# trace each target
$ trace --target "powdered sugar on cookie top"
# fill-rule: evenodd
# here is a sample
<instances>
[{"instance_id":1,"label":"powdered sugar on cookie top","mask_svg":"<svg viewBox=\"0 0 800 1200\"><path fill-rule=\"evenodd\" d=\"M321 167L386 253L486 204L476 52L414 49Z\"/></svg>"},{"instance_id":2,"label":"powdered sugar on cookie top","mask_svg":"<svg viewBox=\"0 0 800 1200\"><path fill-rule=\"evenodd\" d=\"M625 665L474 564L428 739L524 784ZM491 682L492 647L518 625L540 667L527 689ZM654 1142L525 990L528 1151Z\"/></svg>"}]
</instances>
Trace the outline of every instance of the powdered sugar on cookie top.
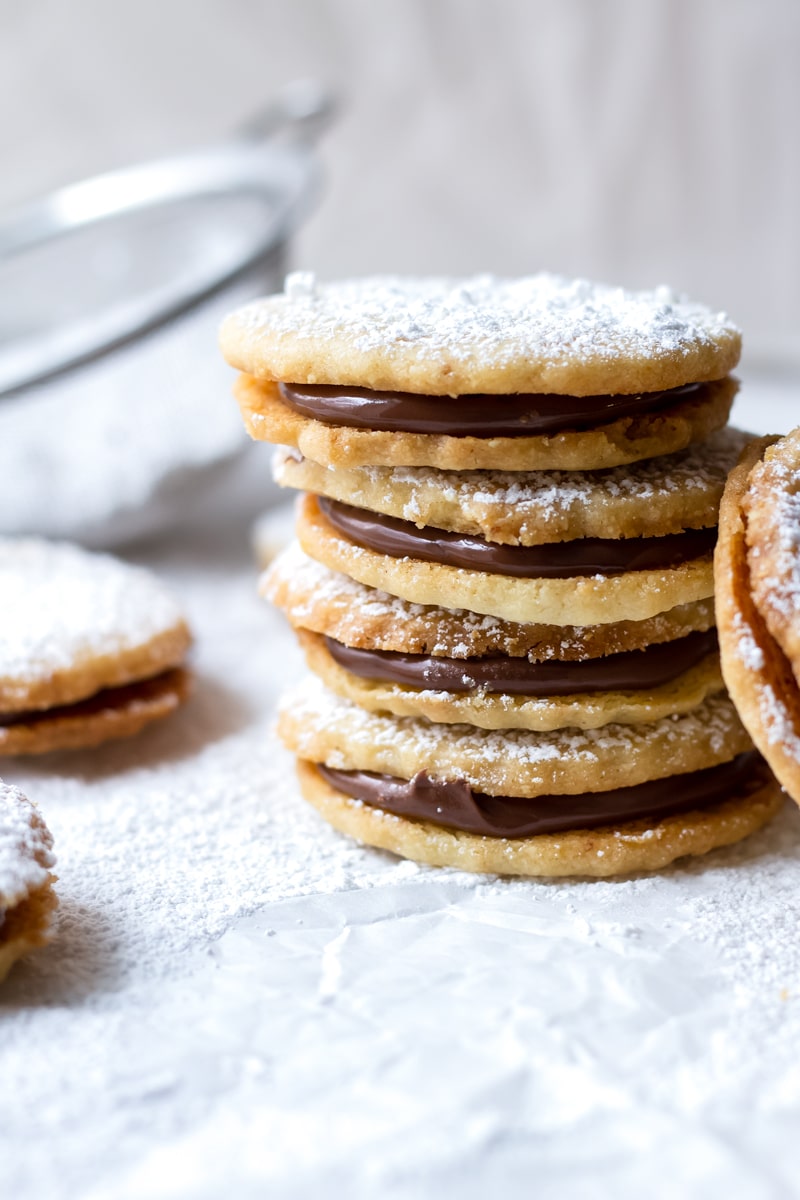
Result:
<instances>
[{"instance_id":1,"label":"powdered sugar on cookie top","mask_svg":"<svg viewBox=\"0 0 800 1200\"><path fill-rule=\"evenodd\" d=\"M69 543L51 543L38 539L0 539L0 595L2 599L2 619L0 623L0 686L11 697L16 686L23 692L31 684L88 661L112 657L148 643L184 622L176 601L151 573L106 555L93 554Z\"/></svg>"},{"instance_id":2,"label":"powdered sugar on cookie top","mask_svg":"<svg viewBox=\"0 0 800 1200\"><path fill-rule=\"evenodd\" d=\"M3 911L12 907L47 881L49 868L54 865L55 859L52 853L52 838L36 809L20 790L0 780L0 924L2 924Z\"/></svg>"},{"instance_id":3,"label":"powdered sugar on cookie top","mask_svg":"<svg viewBox=\"0 0 800 1200\"><path fill-rule=\"evenodd\" d=\"M244 306L224 322L221 338L223 351L232 364L252 374L307 383L355 382L361 377L367 387L402 385L405 390L452 394L469 391L525 390L524 378L563 392L646 390L724 376L739 357L740 334L729 318L661 286L651 291L637 291L544 273L512 280L480 275L465 279L380 276L323 284L306 273L287 277L285 292Z\"/></svg>"},{"instance_id":4,"label":"powdered sugar on cookie top","mask_svg":"<svg viewBox=\"0 0 800 1200\"><path fill-rule=\"evenodd\" d=\"M617 350L645 354L658 350L677 350L700 339L712 341L732 327L726 315L691 302L664 285L651 291L635 291L544 273L518 279L499 279L487 274L463 279L384 276L319 285L310 272L296 272L286 277L284 294L289 303L285 308L287 329L294 325L293 304L298 302L319 330L333 333L344 325L363 349L379 348L388 340L446 345L452 353L477 344L503 345L508 355L545 348L555 357L602 345L610 355ZM246 309L256 326L265 312L257 302ZM275 328L275 310L270 308L268 322Z\"/></svg>"}]
</instances>

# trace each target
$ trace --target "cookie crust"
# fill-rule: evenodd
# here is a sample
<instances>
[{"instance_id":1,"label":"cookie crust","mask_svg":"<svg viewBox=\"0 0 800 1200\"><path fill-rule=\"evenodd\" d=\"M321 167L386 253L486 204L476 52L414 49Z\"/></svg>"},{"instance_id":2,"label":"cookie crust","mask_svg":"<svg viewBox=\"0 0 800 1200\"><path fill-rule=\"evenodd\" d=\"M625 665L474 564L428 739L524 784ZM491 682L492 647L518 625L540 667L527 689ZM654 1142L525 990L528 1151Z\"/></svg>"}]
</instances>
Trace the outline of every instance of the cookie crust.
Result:
<instances>
[{"instance_id":1,"label":"cookie crust","mask_svg":"<svg viewBox=\"0 0 800 1200\"><path fill-rule=\"evenodd\" d=\"M119 689L108 689L86 701L30 715L27 719L4 725L0 722L0 756L33 755L68 749L90 748L105 742L135 735L152 722L170 715L187 699L191 689L191 679L187 671L176 667L151 679L131 684Z\"/></svg>"},{"instance_id":2,"label":"cookie crust","mask_svg":"<svg viewBox=\"0 0 800 1200\"><path fill-rule=\"evenodd\" d=\"M530 622L511 622L465 610L415 604L363 584L306 556L297 543L291 544L260 579L259 593L284 611L292 627L323 634L356 648L430 654L463 659L495 653L529 657L533 661L567 660L574 661L638 649L657 643L674 640L694 631L706 631L714 625L714 607L712 598L681 605L645 620L585 626L561 626Z\"/></svg>"},{"instance_id":3,"label":"cookie crust","mask_svg":"<svg viewBox=\"0 0 800 1200\"><path fill-rule=\"evenodd\" d=\"M52 852L52 838L39 811L18 789L0 781L0 982L4 979L13 964L30 950L48 940L51 915L58 903L52 886L55 880L50 870L55 862Z\"/></svg>"},{"instance_id":4,"label":"cookie crust","mask_svg":"<svg viewBox=\"0 0 800 1200\"><path fill-rule=\"evenodd\" d=\"M731 377L710 382L700 393L648 416L626 417L588 431L573 431L528 438L482 438L424 434L378 432L324 424L293 412L279 397L277 384L241 374L233 386L248 434L254 439L294 447L313 462L336 467L383 466L416 466L450 470L599 470L684 450L691 443L703 440L725 425L738 385Z\"/></svg>"},{"instance_id":5,"label":"cookie crust","mask_svg":"<svg viewBox=\"0 0 800 1200\"><path fill-rule=\"evenodd\" d=\"M416 604L457 607L511 621L563 625L588 625L643 620L680 605L710 597L713 593L712 557L710 553L673 568L560 579L538 578L530 579L496 575L407 558L397 559L356 545L333 528L320 511L316 498L305 494L298 507L297 536L303 551L333 570Z\"/></svg>"},{"instance_id":6,"label":"cookie crust","mask_svg":"<svg viewBox=\"0 0 800 1200\"><path fill-rule=\"evenodd\" d=\"M349 798L322 779L312 762L301 760L297 764L302 794L333 827L363 843L428 865L451 867L465 871L506 875L604 877L660 869L687 855L695 856L737 842L762 827L780 808L784 800L777 785L769 785L744 797L733 796L724 803L666 818L656 823L630 822L615 828L600 828L516 839L491 838L453 830L392 815Z\"/></svg>"},{"instance_id":7,"label":"cookie crust","mask_svg":"<svg viewBox=\"0 0 800 1200\"><path fill-rule=\"evenodd\" d=\"M281 486L295 488L417 524L478 536L500 544L528 546L584 538L657 537L715 525L725 479L751 435L732 429L723 429L705 441L676 454L602 472L444 472L429 468L325 467L282 447L275 452L274 477Z\"/></svg>"},{"instance_id":8,"label":"cookie crust","mask_svg":"<svg viewBox=\"0 0 800 1200\"><path fill-rule=\"evenodd\" d=\"M74 704L97 692L150 677L180 664L192 638L175 600L151 573L108 556L90 553L75 545L32 539L1 538L0 543L0 593L3 597L3 620L0 626L0 715Z\"/></svg>"},{"instance_id":9,"label":"cookie crust","mask_svg":"<svg viewBox=\"0 0 800 1200\"><path fill-rule=\"evenodd\" d=\"M762 459L752 466L741 502L746 524L747 559L754 602L770 633L790 662L797 682L800 688L800 427L765 449Z\"/></svg>"},{"instance_id":10,"label":"cookie crust","mask_svg":"<svg viewBox=\"0 0 800 1200\"><path fill-rule=\"evenodd\" d=\"M627 786L724 763L752 746L727 695L713 695L690 713L642 725L607 724L598 730L559 729L545 734L516 729L489 730L467 725L435 725L421 718L387 716L366 711L326 690L314 677L290 691L281 705L278 730L286 746L299 757L344 770L361 770L409 778L423 770L435 777L463 777L477 791L491 795L529 797L550 794L574 794Z\"/></svg>"},{"instance_id":11,"label":"cookie crust","mask_svg":"<svg viewBox=\"0 0 800 1200\"><path fill-rule=\"evenodd\" d=\"M230 314L220 329L222 353L233 366L261 379L313 384L344 384L445 396L473 393L550 392L577 396L655 391L723 377L735 366L740 353L741 335L727 316L686 300L665 288L639 292L544 273L512 280L483 276L459 279L384 276L320 284L307 274L288 277L284 293L267 297Z\"/></svg>"},{"instance_id":12,"label":"cookie crust","mask_svg":"<svg viewBox=\"0 0 800 1200\"><path fill-rule=\"evenodd\" d=\"M729 478L720 508L720 535L714 562L718 629L723 675L730 694L753 740L790 796L800 804L800 690L789 661L770 632L754 598L749 564L747 519L744 504L752 471L777 438L764 438L752 443Z\"/></svg>"},{"instance_id":13,"label":"cookie crust","mask_svg":"<svg viewBox=\"0 0 800 1200\"><path fill-rule=\"evenodd\" d=\"M547 732L567 727L594 729L611 723L638 724L652 722L671 715L690 712L724 687L717 653L709 655L700 663L676 679L657 688L540 698L477 692L457 694L362 678L344 668L333 659L319 635L299 630L299 639L309 667L334 693L371 712L421 718L445 724L464 723L487 729L499 730L510 728Z\"/></svg>"}]
</instances>

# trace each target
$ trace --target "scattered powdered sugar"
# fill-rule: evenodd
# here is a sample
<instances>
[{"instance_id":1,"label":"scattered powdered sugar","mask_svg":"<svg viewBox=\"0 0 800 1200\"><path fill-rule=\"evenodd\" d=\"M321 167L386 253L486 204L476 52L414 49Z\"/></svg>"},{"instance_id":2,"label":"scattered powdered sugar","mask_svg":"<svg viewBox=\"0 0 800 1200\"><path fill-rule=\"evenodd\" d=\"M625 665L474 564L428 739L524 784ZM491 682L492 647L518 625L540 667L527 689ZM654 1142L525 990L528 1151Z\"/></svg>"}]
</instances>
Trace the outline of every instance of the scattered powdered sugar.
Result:
<instances>
[{"instance_id":1,"label":"scattered powdered sugar","mask_svg":"<svg viewBox=\"0 0 800 1200\"><path fill-rule=\"evenodd\" d=\"M0 595L3 604L0 625L0 680L9 687L46 679L55 671L67 669L79 661L145 646L150 640L180 624L183 618L176 600L150 572L110 556L91 553L68 543L52 543L37 539L0 539Z\"/></svg>"},{"instance_id":2,"label":"scattered powdered sugar","mask_svg":"<svg viewBox=\"0 0 800 1200\"><path fill-rule=\"evenodd\" d=\"M0 780L0 926L4 910L12 907L34 890L46 882L49 868L56 864L52 852L52 838L35 808L19 789Z\"/></svg>"},{"instance_id":3,"label":"scattered powdered sugar","mask_svg":"<svg viewBox=\"0 0 800 1200\"><path fill-rule=\"evenodd\" d=\"M679 354L701 345L711 346L737 332L726 315L690 301L665 287L639 292L597 283L543 273L516 279L501 279L486 274L465 279L382 276L309 286L292 281L284 295L265 299L240 309L236 317L241 327L257 333L267 326L272 334L298 334L326 341L346 336L360 352L380 351L388 343L414 343L432 358L443 352L454 361L484 348L496 359L508 361L531 355L557 362L584 356L613 358Z\"/></svg>"}]
</instances>

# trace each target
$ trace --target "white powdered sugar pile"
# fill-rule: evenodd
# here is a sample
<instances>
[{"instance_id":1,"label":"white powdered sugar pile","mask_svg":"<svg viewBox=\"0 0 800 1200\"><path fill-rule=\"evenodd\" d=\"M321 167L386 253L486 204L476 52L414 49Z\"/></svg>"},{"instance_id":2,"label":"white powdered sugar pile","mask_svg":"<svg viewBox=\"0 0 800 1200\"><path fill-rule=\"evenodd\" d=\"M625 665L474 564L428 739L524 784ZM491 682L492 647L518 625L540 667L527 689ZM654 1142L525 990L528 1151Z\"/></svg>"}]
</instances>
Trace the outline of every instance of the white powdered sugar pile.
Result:
<instances>
[{"instance_id":1,"label":"white powdered sugar pile","mask_svg":"<svg viewBox=\"0 0 800 1200\"><path fill-rule=\"evenodd\" d=\"M49 868L54 865L55 859L52 853L52 838L35 808L19 789L0 781L0 926L4 910L12 907L31 892L46 882Z\"/></svg>"},{"instance_id":2,"label":"white powdered sugar pile","mask_svg":"<svg viewBox=\"0 0 800 1200\"><path fill-rule=\"evenodd\" d=\"M256 332L268 326L272 335L294 334L301 328L303 337L324 342L346 336L358 352L371 353L393 343L412 343L433 358L443 352L455 363L484 349L496 363L533 355L557 362L585 353L595 357L655 357L713 344L737 331L726 315L691 302L665 287L640 292L546 273L510 280L484 275L464 279L385 276L319 284L305 272L300 280L290 274L283 295L246 306L236 315L241 327Z\"/></svg>"},{"instance_id":3,"label":"white powdered sugar pile","mask_svg":"<svg viewBox=\"0 0 800 1200\"><path fill-rule=\"evenodd\" d=\"M153 639L181 623L181 610L170 592L149 572L107 555L93 554L68 543L52 543L37 539L0 538L0 595L2 602L0 625L0 679L7 694L49 677L78 663L145 646Z\"/></svg>"}]
</instances>

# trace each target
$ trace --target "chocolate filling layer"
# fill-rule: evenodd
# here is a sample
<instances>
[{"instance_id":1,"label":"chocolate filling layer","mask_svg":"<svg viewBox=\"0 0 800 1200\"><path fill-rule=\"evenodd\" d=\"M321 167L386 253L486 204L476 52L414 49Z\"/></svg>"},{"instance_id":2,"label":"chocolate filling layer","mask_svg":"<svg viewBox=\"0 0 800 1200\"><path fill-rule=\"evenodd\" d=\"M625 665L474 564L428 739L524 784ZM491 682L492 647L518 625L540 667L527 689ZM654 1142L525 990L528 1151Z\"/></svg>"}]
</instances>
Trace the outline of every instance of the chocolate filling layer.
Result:
<instances>
[{"instance_id":1,"label":"chocolate filling layer","mask_svg":"<svg viewBox=\"0 0 800 1200\"><path fill-rule=\"evenodd\" d=\"M523 798L496 797L474 792L465 780L438 781L421 771L410 780L366 772L334 770L318 763L317 770L335 789L366 804L400 816L420 820L476 834L511 838L621 824L645 818L654 822L661 818L755 792L769 781L771 772L757 751L749 751L724 764L696 772L668 777L631 787L582 794Z\"/></svg>"},{"instance_id":2,"label":"chocolate filling layer","mask_svg":"<svg viewBox=\"0 0 800 1200\"><path fill-rule=\"evenodd\" d=\"M711 552L716 544L717 527L652 538L605 539L585 538L536 546L512 546L489 542L479 536L446 531L427 526L420 528L411 523L319 496L317 500L322 513L334 528L358 545L392 557L404 557L490 573L523 578L567 578L579 576L608 575L651 569L668 569Z\"/></svg>"},{"instance_id":3,"label":"chocolate filling layer","mask_svg":"<svg viewBox=\"0 0 800 1200\"><path fill-rule=\"evenodd\" d=\"M72 704L43 709L0 714L0 728L23 724L29 725L39 722L49 722L64 717L75 718L90 717L110 708L123 708L132 703L147 701L162 694L164 690L173 687L183 691L186 685L186 671L182 668L173 668L148 679L117 687L104 689L85 699Z\"/></svg>"},{"instance_id":4,"label":"chocolate filling layer","mask_svg":"<svg viewBox=\"0 0 800 1200\"><path fill-rule=\"evenodd\" d=\"M647 648L576 662L549 661L538 663L525 658L501 655L461 660L423 655L351 648L326 636L325 643L331 657L346 670L362 678L402 684L417 688L459 693L480 689L486 692L541 697L623 690L649 690L676 678L717 650L716 629L705 632L695 632L675 641L651 646Z\"/></svg>"},{"instance_id":5,"label":"chocolate filling layer","mask_svg":"<svg viewBox=\"0 0 800 1200\"><path fill-rule=\"evenodd\" d=\"M690 384L670 390L626 395L576 397L554 394L520 394L508 395L474 394L455 397L430 396L352 387L317 386L280 382L279 389L282 400L296 413L327 424L381 431L487 437L515 437L532 436L571 429L577 430L591 428L624 416L634 416L659 410L695 394L704 385Z\"/></svg>"}]
</instances>

